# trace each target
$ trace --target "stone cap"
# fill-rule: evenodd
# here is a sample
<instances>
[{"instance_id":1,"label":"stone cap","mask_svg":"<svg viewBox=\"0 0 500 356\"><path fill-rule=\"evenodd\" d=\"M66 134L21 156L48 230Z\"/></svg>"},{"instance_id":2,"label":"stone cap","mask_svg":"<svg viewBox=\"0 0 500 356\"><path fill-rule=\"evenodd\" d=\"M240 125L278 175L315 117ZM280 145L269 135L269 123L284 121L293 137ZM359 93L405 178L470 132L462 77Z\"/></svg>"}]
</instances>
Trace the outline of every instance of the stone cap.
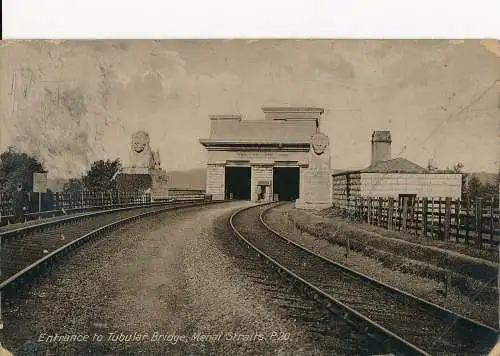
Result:
<instances>
[{"instance_id":1,"label":"stone cap","mask_svg":"<svg viewBox=\"0 0 500 356\"><path fill-rule=\"evenodd\" d=\"M372 134L372 142L386 142L390 143L392 142L391 138L391 134L390 131L374 131Z\"/></svg>"},{"instance_id":2,"label":"stone cap","mask_svg":"<svg viewBox=\"0 0 500 356\"><path fill-rule=\"evenodd\" d=\"M263 107L261 108L265 115L265 119L280 120L294 119L301 120L319 120L320 116L324 113L324 109L317 107Z\"/></svg>"},{"instance_id":3,"label":"stone cap","mask_svg":"<svg viewBox=\"0 0 500 356\"><path fill-rule=\"evenodd\" d=\"M210 120L232 120L241 121L242 117L242 115L228 114L212 114L214 115L209 115Z\"/></svg>"}]
</instances>

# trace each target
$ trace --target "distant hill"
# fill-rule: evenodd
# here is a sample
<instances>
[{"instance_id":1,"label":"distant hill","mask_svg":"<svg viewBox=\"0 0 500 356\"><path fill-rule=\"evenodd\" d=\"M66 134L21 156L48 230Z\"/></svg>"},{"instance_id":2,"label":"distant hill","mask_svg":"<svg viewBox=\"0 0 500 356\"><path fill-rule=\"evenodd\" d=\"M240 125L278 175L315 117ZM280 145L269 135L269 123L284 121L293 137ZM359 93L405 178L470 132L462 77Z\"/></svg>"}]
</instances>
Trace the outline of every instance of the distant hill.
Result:
<instances>
[{"instance_id":1,"label":"distant hill","mask_svg":"<svg viewBox=\"0 0 500 356\"><path fill-rule=\"evenodd\" d=\"M169 188L186 189L206 189L206 168L196 168L192 169L180 171L168 171L167 174L169 177Z\"/></svg>"},{"instance_id":2,"label":"distant hill","mask_svg":"<svg viewBox=\"0 0 500 356\"><path fill-rule=\"evenodd\" d=\"M468 180L473 176L476 176L482 184L491 183L489 184L494 184L497 176L497 173L490 173L486 172L482 171L484 172L473 172L469 175Z\"/></svg>"},{"instance_id":3,"label":"distant hill","mask_svg":"<svg viewBox=\"0 0 500 356\"><path fill-rule=\"evenodd\" d=\"M192 169L179 171L171 171L167 172L169 179L169 184L170 188L185 189L206 189L206 168L196 168ZM474 172L470 174L478 177L480 181L484 184L488 182L493 183L495 182L496 173L481 172ZM61 191L63 186L67 179L59 178L55 178L53 179L48 179L48 188L55 192L56 191ZM346 170L333 170L333 173L341 172Z\"/></svg>"}]
</instances>

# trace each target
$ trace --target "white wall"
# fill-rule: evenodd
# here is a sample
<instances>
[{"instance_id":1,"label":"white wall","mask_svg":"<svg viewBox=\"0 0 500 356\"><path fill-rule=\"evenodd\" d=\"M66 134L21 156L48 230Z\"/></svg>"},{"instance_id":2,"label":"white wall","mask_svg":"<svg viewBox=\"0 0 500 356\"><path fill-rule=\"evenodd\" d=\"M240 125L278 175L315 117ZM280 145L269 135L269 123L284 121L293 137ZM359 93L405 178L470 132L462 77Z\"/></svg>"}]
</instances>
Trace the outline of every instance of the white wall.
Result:
<instances>
[{"instance_id":1,"label":"white wall","mask_svg":"<svg viewBox=\"0 0 500 356\"><path fill-rule=\"evenodd\" d=\"M415 194L419 197L450 197L453 199L459 199L461 195L461 174L415 174L393 173L361 173L361 196L382 197L398 197L399 194Z\"/></svg>"}]
</instances>

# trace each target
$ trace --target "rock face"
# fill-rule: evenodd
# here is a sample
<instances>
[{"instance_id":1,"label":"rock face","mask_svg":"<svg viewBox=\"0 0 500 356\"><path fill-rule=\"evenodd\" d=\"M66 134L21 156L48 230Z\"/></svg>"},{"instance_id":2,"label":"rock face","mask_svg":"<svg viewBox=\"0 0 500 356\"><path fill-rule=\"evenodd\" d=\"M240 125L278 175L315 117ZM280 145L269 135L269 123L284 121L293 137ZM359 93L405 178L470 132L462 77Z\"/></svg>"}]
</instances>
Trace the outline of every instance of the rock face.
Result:
<instances>
[{"instance_id":1,"label":"rock face","mask_svg":"<svg viewBox=\"0 0 500 356\"><path fill-rule=\"evenodd\" d=\"M135 190L139 189L144 191L150 189L152 199L160 199L168 197L168 179L166 171L161 168L160 156L158 150L153 152L150 145L150 138L148 133L143 131L138 131L132 134L131 141L131 147L129 156L130 160L130 166L123 168L116 178L121 189L128 190Z\"/></svg>"},{"instance_id":2,"label":"rock face","mask_svg":"<svg viewBox=\"0 0 500 356\"><path fill-rule=\"evenodd\" d=\"M296 208L320 210L332 206L331 199L332 180L331 169L331 160L329 146L329 138L323 133L319 132L312 136L310 148L308 167L301 169L299 198L296 202Z\"/></svg>"}]
</instances>

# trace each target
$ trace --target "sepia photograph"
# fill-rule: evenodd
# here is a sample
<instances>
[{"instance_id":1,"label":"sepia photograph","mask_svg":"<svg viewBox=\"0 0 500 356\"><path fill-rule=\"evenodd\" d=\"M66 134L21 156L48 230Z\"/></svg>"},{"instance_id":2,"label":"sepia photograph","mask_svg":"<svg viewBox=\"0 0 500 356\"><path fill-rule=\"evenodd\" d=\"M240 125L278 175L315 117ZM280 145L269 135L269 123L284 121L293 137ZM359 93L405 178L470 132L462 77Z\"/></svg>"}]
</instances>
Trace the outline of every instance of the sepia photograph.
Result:
<instances>
[{"instance_id":1,"label":"sepia photograph","mask_svg":"<svg viewBox=\"0 0 500 356\"><path fill-rule=\"evenodd\" d=\"M499 339L500 145L500 40L491 39L421 39L217 39L118 40L2 40L0 48L0 353L4 355L488 355Z\"/></svg>"}]
</instances>

